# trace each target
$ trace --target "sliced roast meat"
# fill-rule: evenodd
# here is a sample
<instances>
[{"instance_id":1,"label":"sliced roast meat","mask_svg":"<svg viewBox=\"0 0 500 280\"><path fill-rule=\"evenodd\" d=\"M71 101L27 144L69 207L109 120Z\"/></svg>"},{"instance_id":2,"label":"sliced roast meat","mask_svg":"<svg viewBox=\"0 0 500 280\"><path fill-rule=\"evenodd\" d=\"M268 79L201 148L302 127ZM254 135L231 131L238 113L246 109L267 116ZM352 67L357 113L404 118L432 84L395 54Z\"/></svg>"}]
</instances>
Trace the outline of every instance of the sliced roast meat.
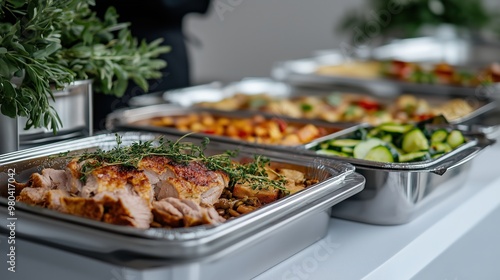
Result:
<instances>
[{"instance_id":1,"label":"sliced roast meat","mask_svg":"<svg viewBox=\"0 0 500 280\"><path fill-rule=\"evenodd\" d=\"M203 204L211 205L217 201L221 194L223 189L228 186L229 178L225 172L209 170L206 166L198 162L190 162L186 164L176 163L166 157L158 156L148 156L141 161L138 168L144 171L154 186L157 201L167 197L173 197L183 199L190 199Z\"/></svg>"},{"instance_id":2,"label":"sliced roast meat","mask_svg":"<svg viewBox=\"0 0 500 280\"><path fill-rule=\"evenodd\" d=\"M171 227L187 227L205 224L217 224L225 221L225 219L219 216L215 209L212 207L203 207L192 200L169 197L159 201L153 202L153 207L152 211L154 215L154 220L161 225Z\"/></svg>"},{"instance_id":3,"label":"sliced roast meat","mask_svg":"<svg viewBox=\"0 0 500 280\"><path fill-rule=\"evenodd\" d=\"M119 192L112 192L106 191L98 194L93 198L104 206L104 212L103 221L108 223L131 226L139 228L148 228L152 220L152 215L151 210L147 202L141 197L125 191Z\"/></svg>"},{"instance_id":4,"label":"sliced roast meat","mask_svg":"<svg viewBox=\"0 0 500 280\"><path fill-rule=\"evenodd\" d=\"M110 165L95 169L91 173L86 176L86 182L81 191L81 196L87 198L92 197L100 193L106 192L127 193L140 197L149 205L153 199L153 191L148 179L143 172L132 167L127 167L119 165Z\"/></svg>"},{"instance_id":5,"label":"sliced roast meat","mask_svg":"<svg viewBox=\"0 0 500 280\"><path fill-rule=\"evenodd\" d=\"M104 207L102 203L97 201L93 198L71 197L63 197L61 200L61 206L60 211L65 213L74 215L95 220L101 221L104 214Z\"/></svg>"},{"instance_id":6,"label":"sliced roast meat","mask_svg":"<svg viewBox=\"0 0 500 280\"><path fill-rule=\"evenodd\" d=\"M31 187L27 187L22 190L20 194L17 198L17 201L22 202L28 204L42 206L50 209L59 210L61 209L61 198L70 196L65 190L52 190L45 188L38 187L36 188Z\"/></svg>"},{"instance_id":7,"label":"sliced roast meat","mask_svg":"<svg viewBox=\"0 0 500 280\"><path fill-rule=\"evenodd\" d=\"M24 203L34 205L38 205L42 206L44 204L45 198L45 193L47 192L47 188L38 188L26 187L20 192L19 196L17 196L16 200Z\"/></svg>"}]
</instances>

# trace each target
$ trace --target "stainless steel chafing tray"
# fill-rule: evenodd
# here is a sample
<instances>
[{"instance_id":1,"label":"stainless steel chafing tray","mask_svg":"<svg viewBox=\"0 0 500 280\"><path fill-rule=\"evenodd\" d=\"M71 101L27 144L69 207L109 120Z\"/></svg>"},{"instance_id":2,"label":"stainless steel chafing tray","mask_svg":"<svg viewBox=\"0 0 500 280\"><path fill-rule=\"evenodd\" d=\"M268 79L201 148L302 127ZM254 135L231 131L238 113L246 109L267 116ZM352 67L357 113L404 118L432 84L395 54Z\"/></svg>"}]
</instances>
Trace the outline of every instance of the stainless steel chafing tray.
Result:
<instances>
[{"instance_id":1,"label":"stainless steel chafing tray","mask_svg":"<svg viewBox=\"0 0 500 280\"><path fill-rule=\"evenodd\" d=\"M107 116L106 127L110 130L133 130L157 132L178 135L184 135L189 132L180 130L174 127L166 127L153 125L149 122L157 117L182 117L197 113L208 113L215 117L222 117L230 119L236 119L251 118L257 115L269 120L277 117L269 114L245 111L222 111L204 108L191 107L187 108L177 106L169 104L160 104L151 106L129 109L123 109L114 112ZM280 121L284 122L288 125L304 126L308 124L312 124L319 128L323 129L329 134L351 127L356 124L346 122L340 123L329 123L321 121L288 118L286 117L279 117ZM237 144L244 142L246 140L240 139L234 139L228 136L216 135L199 132L191 136L196 137L206 136L215 140ZM245 142L251 145L266 147L271 147L277 145L267 144L259 144L251 142ZM325 136L318 138L322 140Z\"/></svg>"},{"instance_id":2,"label":"stainless steel chafing tray","mask_svg":"<svg viewBox=\"0 0 500 280\"><path fill-rule=\"evenodd\" d=\"M495 141L485 138L481 133L475 133L474 137L466 135L467 143L448 153L436 159L411 163L385 163L345 157L340 157L318 154L309 149L319 145L320 141L315 141L302 147L302 153L313 155L322 158L333 158L351 163L356 167L356 171L365 177L367 182L364 190L360 193L332 208L332 216L362 222L385 225L395 225L409 222L433 205L446 197L451 195L462 186L467 176L472 159L483 149ZM331 135L330 139L348 136L359 128L368 125L359 125Z\"/></svg>"},{"instance_id":3,"label":"stainless steel chafing tray","mask_svg":"<svg viewBox=\"0 0 500 280\"><path fill-rule=\"evenodd\" d=\"M273 68L272 75L275 79L288 83L295 86L307 86L328 88L335 86L343 86L358 89L382 96L387 95L394 95L405 92L436 95L473 97L498 99L500 92L500 83L496 83L491 85L484 85L477 87L457 86L433 84L413 83L387 79L383 78L363 78L335 75L323 75L316 72L320 66L337 65L347 62L342 58L331 61L328 56L320 56L315 57L278 62Z\"/></svg>"},{"instance_id":4,"label":"stainless steel chafing tray","mask_svg":"<svg viewBox=\"0 0 500 280\"><path fill-rule=\"evenodd\" d=\"M254 78L249 78L241 81L231 83L225 86L210 84L186 88L174 91L165 92L162 97L170 103L184 107L191 107L196 106L202 102L215 102L235 96L237 94L244 94L249 96L259 94L265 94L272 98L283 99L291 99L306 96L327 96L333 93L340 96L347 94L355 94L361 97L368 96L384 105L393 104L398 96L385 87L381 87L380 92L365 93L361 92L345 93L334 91L332 89L312 87L298 87L275 80ZM474 120L480 116L498 107L498 102L494 100L490 99L479 98L473 94L466 97L462 96L473 109L473 111L461 117L448 121L451 123L456 124ZM433 92L426 94L412 94L419 98L425 99L431 107L439 106L457 96L438 94Z\"/></svg>"},{"instance_id":5,"label":"stainless steel chafing tray","mask_svg":"<svg viewBox=\"0 0 500 280\"><path fill-rule=\"evenodd\" d=\"M267 253L276 255L269 264L262 264L254 273L259 273L321 238L326 234L328 220L315 215L325 216L326 210L333 205L360 191L364 185L364 178L354 172L354 167L350 164L287 154L279 152L215 142L210 142L207 153L221 153L225 151L239 149L241 157L245 158L257 154L263 154L273 162L305 171L307 175L318 179L320 182L300 192L283 198L253 212L228 221L216 226L199 226L190 228L168 229L153 228L144 230L114 225L61 213L52 210L24 204L19 202L15 204L16 230L17 236L31 239L41 243L62 247L66 249L86 253L96 257L136 260L142 259L146 265L156 265L167 262L180 262L211 258L220 259L240 248L246 248L250 250L264 240L266 244L271 241L288 246L283 252L274 252L270 246ZM64 160L49 156L70 150L77 152L99 148L109 149L115 146L115 135L107 134L29 149L0 156L0 217L7 219L8 215L6 193L9 169L15 169L15 178L20 181L26 180L29 175L46 167L60 168L66 164ZM157 133L120 133L124 146L133 142L152 140L159 136ZM295 232L280 232L280 226L290 228L308 228L306 235ZM195 143L200 139L187 137L183 140ZM164 136L168 140L178 140L175 136ZM253 252L261 254L267 252Z\"/></svg>"}]
</instances>

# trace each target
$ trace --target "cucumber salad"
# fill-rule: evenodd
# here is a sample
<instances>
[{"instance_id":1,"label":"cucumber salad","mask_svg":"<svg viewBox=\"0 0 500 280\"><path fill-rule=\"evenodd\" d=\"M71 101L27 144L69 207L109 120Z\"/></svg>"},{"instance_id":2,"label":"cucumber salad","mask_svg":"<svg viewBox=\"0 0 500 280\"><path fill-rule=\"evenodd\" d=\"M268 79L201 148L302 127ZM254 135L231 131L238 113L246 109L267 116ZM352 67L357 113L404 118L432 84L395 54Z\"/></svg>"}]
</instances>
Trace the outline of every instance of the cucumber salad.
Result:
<instances>
[{"instance_id":1,"label":"cucumber salad","mask_svg":"<svg viewBox=\"0 0 500 280\"><path fill-rule=\"evenodd\" d=\"M437 158L467 142L461 131L441 128L430 130L426 128L422 128L412 124L399 124L387 123L371 128L361 128L355 131L349 138L333 139L322 142L313 148L318 154L322 154L354 158L382 162L410 162L423 161Z\"/></svg>"}]
</instances>

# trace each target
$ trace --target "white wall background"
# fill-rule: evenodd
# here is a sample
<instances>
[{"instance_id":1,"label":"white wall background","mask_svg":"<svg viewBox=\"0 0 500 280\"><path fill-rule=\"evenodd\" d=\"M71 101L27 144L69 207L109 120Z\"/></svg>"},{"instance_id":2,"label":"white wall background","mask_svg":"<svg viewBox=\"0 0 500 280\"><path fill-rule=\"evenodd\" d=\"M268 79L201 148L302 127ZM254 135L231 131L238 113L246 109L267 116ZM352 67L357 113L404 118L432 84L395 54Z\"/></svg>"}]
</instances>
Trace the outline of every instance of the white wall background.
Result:
<instances>
[{"instance_id":1,"label":"white wall background","mask_svg":"<svg viewBox=\"0 0 500 280\"><path fill-rule=\"evenodd\" d=\"M202 17L195 15L190 15L185 22L186 32L199 39L204 44L200 48L190 45L192 76L195 83L217 80L228 81L237 80L243 77L258 77L269 76L274 61L308 57L313 50L333 48L339 45L344 38L334 33L334 25L346 11L359 6L364 0L353 0L349 1L333 0L213 0L211 9L208 14ZM230 7L231 10L217 10L216 7Z\"/></svg>"},{"instance_id":2,"label":"white wall background","mask_svg":"<svg viewBox=\"0 0 500 280\"><path fill-rule=\"evenodd\" d=\"M232 81L247 77L260 77L269 76L274 62L279 61L306 57L316 50L327 49L337 47L347 38L335 31L335 26L346 12L361 7L369 1L359 0L213 0L211 9L208 14L203 16L191 15L186 18L185 24L186 32L200 40L204 44L200 47L189 45L193 83L202 83L216 80L223 81ZM485 0L489 5L498 7L500 0Z\"/></svg>"}]
</instances>

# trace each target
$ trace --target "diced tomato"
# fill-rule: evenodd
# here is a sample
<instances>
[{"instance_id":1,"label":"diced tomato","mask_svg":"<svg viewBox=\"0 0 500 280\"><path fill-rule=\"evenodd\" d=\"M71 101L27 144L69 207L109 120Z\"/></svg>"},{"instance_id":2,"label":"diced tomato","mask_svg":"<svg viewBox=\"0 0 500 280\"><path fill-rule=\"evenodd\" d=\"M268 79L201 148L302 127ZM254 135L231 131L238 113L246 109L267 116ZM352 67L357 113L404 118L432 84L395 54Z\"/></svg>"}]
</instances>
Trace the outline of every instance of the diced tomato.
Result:
<instances>
[{"instance_id":1,"label":"diced tomato","mask_svg":"<svg viewBox=\"0 0 500 280\"><path fill-rule=\"evenodd\" d=\"M250 135L246 132L242 130L241 130L239 131L238 132L238 137L243 138L247 137L248 136Z\"/></svg>"},{"instance_id":2,"label":"diced tomato","mask_svg":"<svg viewBox=\"0 0 500 280\"><path fill-rule=\"evenodd\" d=\"M278 124L278 125L280 132L285 132L285 131L287 127L287 123L282 119L277 118L273 120Z\"/></svg>"},{"instance_id":3,"label":"diced tomato","mask_svg":"<svg viewBox=\"0 0 500 280\"><path fill-rule=\"evenodd\" d=\"M202 131L204 132L202 133L211 134L215 134L215 130L213 129L207 129Z\"/></svg>"},{"instance_id":4,"label":"diced tomato","mask_svg":"<svg viewBox=\"0 0 500 280\"><path fill-rule=\"evenodd\" d=\"M433 117L434 117L434 115L430 113L426 113L428 114L424 114L418 115L415 117L417 121L421 121L429 119Z\"/></svg>"},{"instance_id":5,"label":"diced tomato","mask_svg":"<svg viewBox=\"0 0 500 280\"><path fill-rule=\"evenodd\" d=\"M404 61L394 60L392 62L392 67L391 72L394 77L400 79L405 80L409 77L410 77L415 68L413 64Z\"/></svg>"},{"instance_id":6,"label":"diced tomato","mask_svg":"<svg viewBox=\"0 0 500 280\"><path fill-rule=\"evenodd\" d=\"M376 101L368 99L362 99L358 101L357 100L357 105L362 108L366 110L378 110L380 106L380 104Z\"/></svg>"}]
</instances>

